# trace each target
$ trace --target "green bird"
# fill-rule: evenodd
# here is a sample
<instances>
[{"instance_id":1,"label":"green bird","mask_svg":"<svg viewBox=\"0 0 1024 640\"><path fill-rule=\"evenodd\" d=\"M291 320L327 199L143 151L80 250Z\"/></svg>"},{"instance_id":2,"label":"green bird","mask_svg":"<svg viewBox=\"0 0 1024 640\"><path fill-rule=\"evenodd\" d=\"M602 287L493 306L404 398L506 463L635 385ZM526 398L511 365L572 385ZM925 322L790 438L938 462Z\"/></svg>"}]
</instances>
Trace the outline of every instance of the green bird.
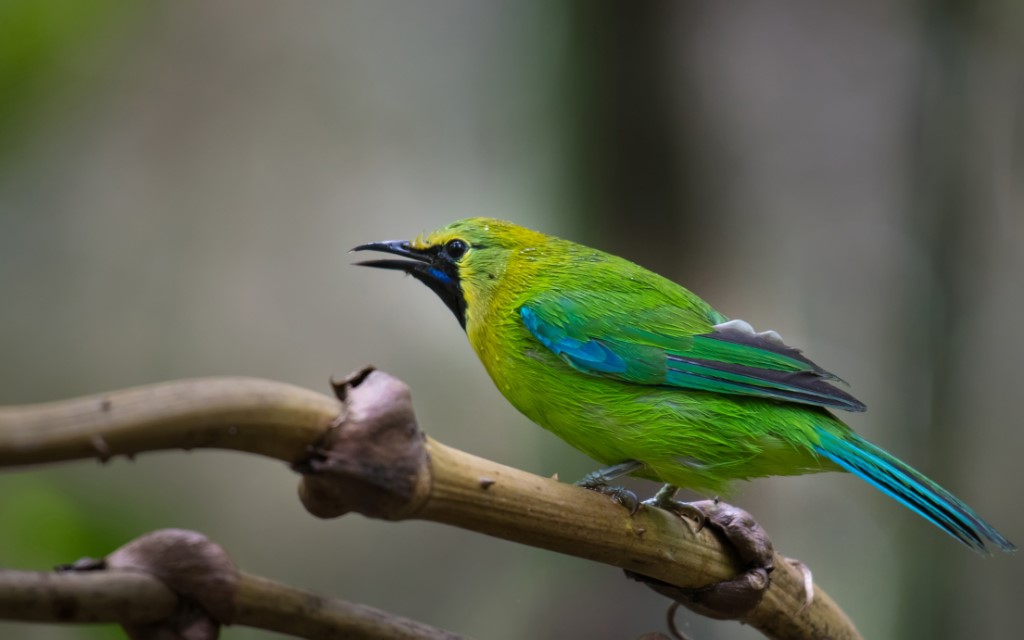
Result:
<instances>
[{"instance_id":1,"label":"green bird","mask_svg":"<svg viewBox=\"0 0 1024 640\"><path fill-rule=\"evenodd\" d=\"M360 265L403 271L430 287L453 312L494 383L509 402L530 419L609 468L587 476L591 486L627 473L667 484L659 496L674 495L676 486L717 494L734 480L845 470L859 476L976 551L988 554L987 542L1006 552L1016 547L955 496L893 456L857 435L829 410L863 411L866 406L833 383L842 382L770 331L755 332L747 322L727 318L685 288L620 257L492 218L463 219L412 241L374 242L353 249L382 251L405 258L365 261Z\"/></svg>"}]
</instances>

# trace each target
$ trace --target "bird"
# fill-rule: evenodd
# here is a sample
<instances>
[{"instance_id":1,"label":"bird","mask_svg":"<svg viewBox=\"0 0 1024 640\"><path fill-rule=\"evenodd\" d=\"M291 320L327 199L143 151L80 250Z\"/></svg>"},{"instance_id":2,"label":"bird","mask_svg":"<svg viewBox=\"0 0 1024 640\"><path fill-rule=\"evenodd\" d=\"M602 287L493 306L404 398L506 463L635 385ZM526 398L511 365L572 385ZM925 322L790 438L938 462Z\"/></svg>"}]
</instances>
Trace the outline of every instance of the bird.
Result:
<instances>
[{"instance_id":1,"label":"bird","mask_svg":"<svg viewBox=\"0 0 1024 640\"><path fill-rule=\"evenodd\" d=\"M507 400L525 416L606 467L585 477L582 485L599 489L618 476L629 475L665 483L652 503L665 506L679 487L715 494L725 492L734 481L840 470L855 474L981 555L991 555L990 546L1009 553L1016 547L957 497L886 451L856 434L833 411L863 412L866 406L842 388L846 383L810 360L773 331L756 331L747 321L728 318L683 286L623 258L501 220L477 217L460 220L412 240L372 242L355 247L353 251L378 251L398 257L358 262L362 266L405 272L429 287L454 314L492 381Z\"/></svg>"}]
</instances>

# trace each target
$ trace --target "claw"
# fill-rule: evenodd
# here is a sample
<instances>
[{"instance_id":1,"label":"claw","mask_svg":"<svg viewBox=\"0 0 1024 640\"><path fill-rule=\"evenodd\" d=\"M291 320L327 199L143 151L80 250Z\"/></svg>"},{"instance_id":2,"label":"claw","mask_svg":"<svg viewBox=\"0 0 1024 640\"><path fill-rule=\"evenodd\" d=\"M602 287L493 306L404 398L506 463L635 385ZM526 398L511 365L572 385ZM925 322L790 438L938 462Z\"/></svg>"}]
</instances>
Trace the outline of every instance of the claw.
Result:
<instances>
[{"instance_id":1,"label":"claw","mask_svg":"<svg viewBox=\"0 0 1024 640\"><path fill-rule=\"evenodd\" d=\"M695 522L696 526L694 533L698 533L704 529L708 522L707 514L694 503L690 503L669 499L659 499L657 494L656 496L643 502L644 506L663 509L681 517L685 517Z\"/></svg>"},{"instance_id":2,"label":"claw","mask_svg":"<svg viewBox=\"0 0 1024 640\"><path fill-rule=\"evenodd\" d=\"M637 512L641 503L636 493L624 487L603 485L589 486L584 486L586 489L609 496L611 500L622 506L628 510L631 516Z\"/></svg>"},{"instance_id":3,"label":"claw","mask_svg":"<svg viewBox=\"0 0 1024 640\"><path fill-rule=\"evenodd\" d=\"M635 515L640 506L640 501L637 495L632 491L623 487L608 487L611 498L629 511L630 516Z\"/></svg>"},{"instance_id":4,"label":"claw","mask_svg":"<svg viewBox=\"0 0 1024 640\"><path fill-rule=\"evenodd\" d=\"M707 501L691 503L675 500L675 496L679 490L677 486L665 483L653 497L643 502L645 506L666 510L679 516L683 516L695 521L696 525L695 534L704 529L708 521L707 515L700 505ZM715 504L719 501L716 497Z\"/></svg>"},{"instance_id":5,"label":"claw","mask_svg":"<svg viewBox=\"0 0 1024 640\"><path fill-rule=\"evenodd\" d=\"M588 474L575 485L610 496L613 501L626 508L632 517L638 511L640 504L639 498L633 491L620 486L609 486L609 482L630 473L644 465L636 461L627 461L616 465L598 470Z\"/></svg>"}]
</instances>

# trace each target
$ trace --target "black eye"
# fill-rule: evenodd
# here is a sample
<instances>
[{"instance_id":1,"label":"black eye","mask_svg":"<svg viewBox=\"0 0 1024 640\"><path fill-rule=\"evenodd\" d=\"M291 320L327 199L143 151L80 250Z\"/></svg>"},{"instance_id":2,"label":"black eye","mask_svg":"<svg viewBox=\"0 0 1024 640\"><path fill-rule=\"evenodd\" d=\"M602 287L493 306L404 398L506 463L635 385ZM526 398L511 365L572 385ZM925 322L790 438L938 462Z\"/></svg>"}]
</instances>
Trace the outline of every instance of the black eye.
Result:
<instances>
[{"instance_id":1,"label":"black eye","mask_svg":"<svg viewBox=\"0 0 1024 640\"><path fill-rule=\"evenodd\" d=\"M468 248L466 242L460 239L454 239L447 242L445 246L445 250L450 259L457 261L462 258Z\"/></svg>"}]
</instances>

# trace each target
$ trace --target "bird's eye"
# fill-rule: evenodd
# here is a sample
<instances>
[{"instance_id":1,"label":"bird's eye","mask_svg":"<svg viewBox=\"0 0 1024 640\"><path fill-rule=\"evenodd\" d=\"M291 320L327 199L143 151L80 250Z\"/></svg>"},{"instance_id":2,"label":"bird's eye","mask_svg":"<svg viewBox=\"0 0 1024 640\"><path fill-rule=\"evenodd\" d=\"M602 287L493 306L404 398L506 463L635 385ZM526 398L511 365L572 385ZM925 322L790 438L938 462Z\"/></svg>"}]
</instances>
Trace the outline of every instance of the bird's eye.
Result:
<instances>
[{"instance_id":1,"label":"bird's eye","mask_svg":"<svg viewBox=\"0 0 1024 640\"><path fill-rule=\"evenodd\" d=\"M452 239L446 243L445 250L451 260L458 260L463 257L468 248L466 242L460 239Z\"/></svg>"}]
</instances>

